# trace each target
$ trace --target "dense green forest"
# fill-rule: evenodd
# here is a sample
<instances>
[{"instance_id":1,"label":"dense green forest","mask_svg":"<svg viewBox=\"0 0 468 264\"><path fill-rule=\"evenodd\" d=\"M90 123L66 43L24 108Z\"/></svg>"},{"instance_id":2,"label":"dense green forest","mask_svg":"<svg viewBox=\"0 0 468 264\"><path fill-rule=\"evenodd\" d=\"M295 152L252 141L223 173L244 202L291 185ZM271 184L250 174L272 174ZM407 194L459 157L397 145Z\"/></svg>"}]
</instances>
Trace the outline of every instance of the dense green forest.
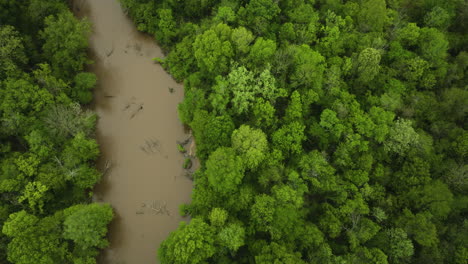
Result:
<instances>
[{"instance_id":1,"label":"dense green forest","mask_svg":"<svg viewBox=\"0 0 468 264\"><path fill-rule=\"evenodd\" d=\"M0 230L0 263L35 264L93 264L100 248L104 248L108 243L105 238L107 227L113 216L112 208L106 204L90 203L91 189L100 178L100 174L95 167L95 161L99 153L98 146L93 138L96 116L93 112L81 107L92 100L91 90L96 82L96 75L82 71L91 62L87 57L88 37L91 28L88 21L76 19L69 10L65 0L32 0L28 1L0 0Z\"/></svg>"},{"instance_id":2,"label":"dense green forest","mask_svg":"<svg viewBox=\"0 0 468 264\"><path fill-rule=\"evenodd\" d=\"M140 30L152 34L167 52L167 57L156 59L178 80L184 82L185 99L179 106L180 119L194 131L201 167L194 175L195 186L191 204L182 206L181 211L193 217L190 223L182 223L161 245L157 255L163 264L218 263L298 264L303 263L443 263L468 264L468 134L466 130L468 105L468 2L461 0L191 0L120 0Z\"/></svg>"}]
</instances>

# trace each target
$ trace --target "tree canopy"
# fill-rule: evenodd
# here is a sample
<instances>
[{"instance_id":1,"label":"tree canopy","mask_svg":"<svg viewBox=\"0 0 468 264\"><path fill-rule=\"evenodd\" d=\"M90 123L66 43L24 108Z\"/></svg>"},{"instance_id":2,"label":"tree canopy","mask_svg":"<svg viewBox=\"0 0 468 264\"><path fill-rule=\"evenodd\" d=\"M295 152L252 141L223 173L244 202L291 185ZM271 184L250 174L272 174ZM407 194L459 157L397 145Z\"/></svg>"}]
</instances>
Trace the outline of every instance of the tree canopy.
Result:
<instances>
[{"instance_id":1,"label":"tree canopy","mask_svg":"<svg viewBox=\"0 0 468 264\"><path fill-rule=\"evenodd\" d=\"M90 103L93 89L97 80L95 74L82 71L90 61L87 54L88 39L91 28L89 22L75 18L68 8L66 1L56 0L7 1L0 2L0 225L2 229L0 236L0 263L32 264L81 263L96 263L97 251L107 246L107 226L114 216L110 205L90 203L90 191L102 176L94 164L100 151L93 135L97 116L84 105Z\"/></svg>"},{"instance_id":2,"label":"tree canopy","mask_svg":"<svg viewBox=\"0 0 468 264\"><path fill-rule=\"evenodd\" d=\"M467 4L460 1L315 0L293 0L205 1L193 10L199 0L179 1L150 1L156 11L171 15L171 42L159 41L168 54L162 65L177 79L184 82L186 97L179 107L181 119L194 131L201 167L194 176L195 186L192 203L184 207L195 219L209 219L215 239L203 261L212 263L466 263L468 249L466 245L467 183L466 171L468 82ZM136 22L141 18L137 11L141 1L121 0ZM161 27L149 32L158 38L170 19L166 17L156 18L147 25L163 23ZM173 263L166 250L161 263ZM174 238L184 231L176 230L167 241L176 242Z\"/></svg>"}]
</instances>

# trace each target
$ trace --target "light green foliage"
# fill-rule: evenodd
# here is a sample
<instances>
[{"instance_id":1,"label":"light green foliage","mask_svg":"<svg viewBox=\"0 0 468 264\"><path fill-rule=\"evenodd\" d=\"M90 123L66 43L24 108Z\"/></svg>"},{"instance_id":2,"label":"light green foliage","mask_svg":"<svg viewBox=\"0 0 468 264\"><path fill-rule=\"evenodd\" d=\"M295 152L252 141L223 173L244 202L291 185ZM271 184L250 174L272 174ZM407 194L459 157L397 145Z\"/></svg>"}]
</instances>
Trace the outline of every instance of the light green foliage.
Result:
<instances>
[{"instance_id":1,"label":"light green foliage","mask_svg":"<svg viewBox=\"0 0 468 264\"><path fill-rule=\"evenodd\" d=\"M255 202L251 208L251 219L254 225L259 229L266 232L266 228L274 221L274 211L275 201L273 197L263 194L255 197Z\"/></svg>"},{"instance_id":2,"label":"light green foliage","mask_svg":"<svg viewBox=\"0 0 468 264\"><path fill-rule=\"evenodd\" d=\"M216 16L215 15L214 20L224 23L232 22L235 21L236 17L236 15L230 6L220 6L218 9Z\"/></svg>"},{"instance_id":3,"label":"light green foliage","mask_svg":"<svg viewBox=\"0 0 468 264\"><path fill-rule=\"evenodd\" d=\"M71 77L73 72L81 71L88 62L86 55L86 50L88 47L88 36L91 31L90 23L85 20L79 20L73 16L72 12L63 12L55 16L54 15L50 16L45 19L45 27L40 36L45 41L42 48L45 56L50 62L54 75L58 77Z\"/></svg>"},{"instance_id":4,"label":"light green foliage","mask_svg":"<svg viewBox=\"0 0 468 264\"><path fill-rule=\"evenodd\" d=\"M342 37L343 36L346 24L345 20L340 16L328 9L326 15L326 21L325 25L321 25L321 32L325 35L319 41L320 52L327 56L331 56L343 53L344 49L344 41Z\"/></svg>"},{"instance_id":5,"label":"light green foliage","mask_svg":"<svg viewBox=\"0 0 468 264\"><path fill-rule=\"evenodd\" d=\"M379 73L380 67L379 62L380 64L381 56L378 50L371 48L367 48L360 52L358 57L356 65L357 65L358 80L364 83L367 83L373 80L375 76Z\"/></svg>"},{"instance_id":6,"label":"light green foliage","mask_svg":"<svg viewBox=\"0 0 468 264\"><path fill-rule=\"evenodd\" d=\"M53 196L56 191L60 191L66 188L67 184L71 183L66 172L57 167L57 162L52 161L39 166L37 174L35 180L45 184L50 191L45 198L48 198L46 205L48 204L50 208L54 201L52 200Z\"/></svg>"},{"instance_id":7,"label":"light green foliage","mask_svg":"<svg viewBox=\"0 0 468 264\"><path fill-rule=\"evenodd\" d=\"M18 73L19 67L23 66L27 62L27 58L24 53L24 47L21 39L18 32L11 26L0 26L0 79L4 79L6 77L12 77Z\"/></svg>"},{"instance_id":8,"label":"light green foliage","mask_svg":"<svg viewBox=\"0 0 468 264\"><path fill-rule=\"evenodd\" d=\"M55 137L56 140L62 140L76 135L80 132L87 136L91 134L94 129L97 116L92 112L88 110L84 110L77 104L72 104L70 105L52 105L45 111L45 115L43 117L43 121L48 129L48 132Z\"/></svg>"},{"instance_id":9,"label":"light green foliage","mask_svg":"<svg viewBox=\"0 0 468 264\"><path fill-rule=\"evenodd\" d=\"M95 185L100 178L100 173L94 168L87 166L87 163L97 159L99 152L98 146L95 140L86 138L83 132L79 132L75 137L65 144L64 150L61 155L58 163L66 177L71 180L77 185L83 188L89 188Z\"/></svg>"},{"instance_id":10,"label":"light green foliage","mask_svg":"<svg viewBox=\"0 0 468 264\"><path fill-rule=\"evenodd\" d=\"M26 80L21 79L17 80L11 79L7 79L7 81L3 83L3 87L0 91L0 110L3 114L3 118L11 118L12 115L17 114L21 114L25 115L34 113L35 112L39 112L44 109L47 105L52 103L52 96L46 89L42 89Z\"/></svg>"},{"instance_id":11,"label":"light green foliage","mask_svg":"<svg viewBox=\"0 0 468 264\"><path fill-rule=\"evenodd\" d=\"M385 231L385 241L382 241L388 245L388 247L385 247L384 250L388 255L390 260L398 263L402 259L406 259L414 254L413 244L410 239L409 240L405 231L399 228L395 228L393 229L389 229Z\"/></svg>"},{"instance_id":12,"label":"light green foliage","mask_svg":"<svg viewBox=\"0 0 468 264\"><path fill-rule=\"evenodd\" d=\"M323 56L319 53L311 49L310 46L304 45L299 46L292 46L293 57L295 66L294 70L291 76L292 86L295 87L302 87L313 90L320 94L323 82L323 75L325 68L325 60Z\"/></svg>"},{"instance_id":13,"label":"light green foliage","mask_svg":"<svg viewBox=\"0 0 468 264\"><path fill-rule=\"evenodd\" d=\"M222 78L221 76L217 76L216 79L216 84L212 87L213 93L210 94L210 96L209 100L215 112L219 114L226 114L227 112L227 105L228 105L230 101L230 97L229 84L227 80Z\"/></svg>"},{"instance_id":14,"label":"light green foliage","mask_svg":"<svg viewBox=\"0 0 468 264\"><path fill-rule=\"evenodd\" d=\"M277 98L284 95L284 90L277 88L275 79L269 70L267 69L256 75L242 66L233 69L226 78L217 78L217 83L214 89L213 95L211 98L215 107L219 111L223 111L227 102L226 98L232 97L231 101L234 113L241 114L249 111L253 104L256 96L261 96L273 104ZM231 97L228 93L232 93Z\"/></svg>"},{"instance_id":15,"label":"light green foliage","mask_svg":"<svg viewBox=\"0 0 468 264\"><path fill-rule=\"evenodd\" d=\"M227 72L229 64L229 60L233 55L232 45L229 41L231 37L231 28L224 24L219 24L213 29L207 30L202 34L197 36L193 44L194 54L197 61L197 64L200 69L208 74L216 75Z\"/></svg>"},{"instance_id":16,"label":"light green foliage","mask_svg":"<svg viewBox=\"0 0 468 264\"><path fill-rule=\"evenodd\" d=\"M248 56L249 61L251 62L252 68L256 68L261 69L267 65L271 62L276 51L276 44L273 40L267 39L261 37L256 39L255 43L251 46L250 52Z\"/></svg>"},{"instance_id":17,"label":"light green foliage","mask_svg":"<svg viewBox=\"0 0 468 264\"><path fill-rule=\"evenodd\" d=\"M283 246L274 242L269 245L263 247L260 254L255 257L255 262L259 264L279 263L290 264L304 264L305 262L301 260L301 254L298 252L292 252Z\"/></svg>"},{"instance_id":18,"label":"light green foliage","mask_svg":"<svg viewBox=\"0 0 468 264\"><path fill-rule=\"evenodd\" d=\"M352 118L351 116L351 121L354 125L354 130L361 135L368 137L374 136L374 132L376 125L370 117L370 116L360 111L359 112L354 114Z\"/></svg>"},{"instance_id":19,"label":"light green foliage","mask_svg":"<svg viewBox=\"0 0 468 264\"><path fill-rule=\"evenodd\" d=\"M363 244L368 241L376 235L380 229L379 225L366 218L361 218L363 219L360 219L358 224L351 229L348 230L347 234L349 238L350 242L352 248L357 248L359 244Z\"/></svg>"},{"instance_id":20,"label":"light green foliage","mask_svg":"<svg viewBox=\"0 0 468 264\"><path fill-rule=\"evenodd\" d=\"M310 181L313 187L311 190L313 192L332 191L338 188L337 184L337 180L335 174L335 169L328 163L323 154L319 153L316 149L308 154L303 156L300 161L299 166L302 171L302 176L304 180Z\"/></svg>"},{"instance_id":21,"label":"light green foliage","mask_svg":"<svg viewBox=\"0 0 468 264\"><path fill-rule=\"evenodd\" d=\"M431 27L440 29L441 30L445 30L449 25L451 21L449 20L451 19L450 15L444 8L437 6L424 16L424 22L427 27Z\"/></svg>"},{"instance_id":22,"label":"light green foliage","mask_svg":"<svg viewBox=\"0 0 468 264\"><path fill-rule=\"evenodd\" d=\"M50 68L50 65L45 63L38 64L38 68L33 71L34 78L39 87L44 88L57 98L54 99L62 101L59 103L70 103L70 99L63 95L66 94L71 96L72 92L69 86L61 79L54 77ZM82 86L86 86L86 80L85 78L83 85L77 84L76 89L85 88ZM84 74L85 76L92 75L91 73L80 73L76 75L78 76ZM89 87L85 89L92 88Z\"/></svg>"},{"instance_id":23,"label":"light green foliage","mask_svg":"<svg viewBox=\"0 0 468 264\"><path fill-rule=\"evenodd\" d=\"M303 205L302 190L295 186L298 190L293 189L292 187L288 185L283 185L285 186L275 186L272 188L272 192L273 196L276 200L278 205L281 206L288 205L286 204L291 205L296 208L300 208Z\"/></svg>"},{"instance_id":24,"label":"light green foliage","mask_svg":"<svg viewBox=\"0 0 468 264\"><path fill-rule=\"evenodd\" d=\"M272 137L273 145L279 149L285 154L300 154L302 149L302 142L306 139L304 134L305 126L297 121L283 126L275 132L274 132Z\"/></svg>"},{"instance_id":25,"label":"light green foliage","mask_svg":"<svg viewBox=\"0 0 468 264\"><path fill-rule=\"evenodd\" d=\"M210 213L209 218L211 225L218 228L223 227L228 217L228 215L227 211L221 208L213 208Z\"/></svg>"},{"instance_id":26,"label":"light green foliage","mask_svg":"<svg viewBox=\"0 0 468 264\"><path fill-rule=\"evenodd\" d=\"M91 204L89 205L77 205L69 208L64 211L65 218L64 223L63 238L73 240L77 246L83 249L88 249L93 247L104 248L108 245L107 239L104 238L107 232L107 227L113 216L112 208L107 204Z\"/></svg>"},{"instance_id":27,"label":"light green foliage","mask_svg":"<svg viewBox=\"0 0 468 264\"><path fill-rule=\"evenodd\" d=\"M98 145L94 139L89 139L85 137L84 133L79 132L66 144L64 150L62 154L62 158L64 162L64 166L71 168L91 160L95 160L98 157L99 153Z\"/></svg>"},{"instance_id":28,"label":"light green foliage","mask_svg":"<svg viewBox=\"0 0 468 264\"><path fill-rule=\"evenodd\" d=\"M32 263L45 264L52 264L64 262L67 251L66 245L61 240L61 235L58 227L61 223L59 218L52 216L40 219L23 211L11 214L2 229L4 235L10 237L11 241L8 245L8 261L18 264L28 264Z\"/></svg>"},{"instance_id":29,"label":"light green foliage","mask_svg":"<svg viewBox=\"0 0 468 264\"><path fill-rule=\"evenodd\" d=\"M52 151L52 143L50 139L46 137L42 131L38 130L33 130L29 135L25 136L26 141L27 140L29 147L30 151L32 152L41 158L44 158L50 155Z\"/></svg>"},{"instance_id":30,"label":"light green foliage","mask_svg":"<svg viewBox=\"0 0 468 264\"><path fill-rule=\"evenodd\" d=\"M92 138L97 116L91 111L82 109L80 103L89 103L92 98L91 90L96 82L96 75L89 73L81 72L89 61L87 57L88 37L92 26L84 20L80 21L67 9L67 4L60 0L8 1L0 2L0 194L0 223L3 233L0 237L0 263L31 264L81 263L95 264L98 253L96 245L102 248L106 245L107 224L112 218L112 208L106 206L108 212L103 215L89 209L97 205L89 205L89 191L100 178L100 174L94 166L99 152L97 142Z\"/></svg>"},{"instance_id":31,"label":"light green foliage","mask_svg":"<svg viewBox=\"0 0 468 264\"><path fill-rule=\"evenodd\" d=\"M181 81L189 76L192 68L197 68L197 60L195 55L194 57L193 37L185 37L182 41L178 43L173 50L161 63L172 75L176 80ZM204 56L201 51L199 51L199 56Z\"/></svg>"},{"instance_id":32,"label":"light green foliage","mask_svg":"<svg viewBox=\"0 0 468 264\"><path fill-rule=\"evenodd\" d=\"M301 232L302 234L299 235L300 239L301 239L302 247L309 249L311 248L315 249L311 252L309 250L309 254L314 254L315 251L317 253L323 249L328 247L324 239L324 235L320 230L315 224L309 222L305 222L306 224Z\"/></svg>"},{"instance_id":33,"label":"light green foliage","mask_svg":"<svg viewBox=\"0 0 468 264\"><path fill-rule=\"evenodd\" d=\"M389 136L388 140L384 142L384 144L386 151L398 153L398 154L402 155L409 150L411 146L416 146L419 140L419 136L414 130L412 126L412 121L403 119L398 119L390 129Z\"/></svg>"},{"instance_id":34,"label":"light green foliage","mask_svg":"<svg viewBox=\"0 0 468 264\"><path fill-rule=\"evenodd\" d=\"M374 208L373 208L372 212L372 216L374 217L377 222L381 222L386 220L388 217L384 210L378 207Z\"/></svg>"},{"instance_id":35,"label":"light green foliage","mask_svg":"<svg viewBox=\"0 0 468 264\"><path fill-rule=\"evenodd\" d=\"M40 163L40 161L36 155L30 154L32 155L25 154L23 155L17 156L17 157L14 162L20 172L24 174L25 176L32 177L37 171L38 166Z\"/></svg>"},{"instance_id":36,"label":"light green foliage","mask_svg":"<svg viewBox=\"0 0 468 264\"><path fill-rule=\"evenodd\" d=\"M300 121L303 119L303 105L301 101L301 96L299 92L298 91L294 91L291 95L290 102L287 109L286 108L285 122Z\"/></svg>"},{"instance_id":37,"label":"light green foliage","mask_svg":"<svg viewBox=\"0 0 468 264\"><path fill-rule=\"evenodd\" d=\"M201 219L195 218L191 220L190 225L182 221L177 230L171 233L167 239L162 243L158 253L158 257L162 264L189 264L206 263L208 258L209 258L215 254L214 239L215 234L213 228L208 225Z\"/></svg>"},{"instance_id":38,"label":"light green foliage","mask_svg":"<svg viewBox=\"0 0 468 264\"><path fill-rule=\"evenodd\" d=\"M274 125L276 120L275 113L275 109L271 104L270 102L265 100L262 98L256 98L256 100L253 106L252 112L253 112L254 125L261 128L268 128Z\"/></svg>"},{"instance_id":39,"label":"light green foliage","mask_svg":"<svg viewBox=\"0 0 468 264\"><path fill-rule=\"evenodd\" d=\"M244 27L238 27L232 31L232 35L231 36L232 42L236 48L237 52L241 54L247 54L249 51L251 47L250 46L254 39L254 37L252 33Z\"/></svg>"},{"instance_id":40,"label":"light green foliage","mask_svg":"<svg viewBox=\"0 0 468 264\"><path fill-rule=\"evenodd\" d=\"M169 44L171 40L176 34L176 23L174 20L171 9L159 9L158 12L158 16L159 20L158 25L158 30L157 30L155 35L157 39L157 40L163 44Z\"/></svg>"},{"instance_id":41,"label":"light green foliage","mask_svg":"<svg viewBox=\"0 0 468 264\"><path fill-rule=\"evenodd\" d=\"M414 58L413 58L406 61L406 66L404 69L403 75L407 80L412 81L419 81L423 75L425 71L427 71L429 67L429 66L428 62L418 57Z\"/></svg>"},{"instance_id":42,"label":"light green foliage","mask_svg":"<svg viewBox=\"0 0 468 264\"><path fill-rule=\"evenodd\" d=\"M183 145L181 144L177 144L177 148L180 153L186 153L187 151Z\"/></svg>"},{"instance_id":43,"label":"light green foliage","mask_svg":"<svg viewBox=\"0 0 468 264\"><path fill-rule=\"evenodd\" d=\"M419 38L420 34L420 28L418 27L416 23L409 23L397 31L398 40L402 43L411 46L416 44Z\"/></svg>"},{"instance_id":44,"label":"light green foliage","mask_svg":"<svg viewBox=\"0 0 468 264\"><path fill-rule=\"evenodd\" d=\"M268 144L266 136L261 130L257 129L253 129L246 125L242 125L239 129L235 130L232 134L232 146L235 151L239 154L242 160L246 167L250 169L254 169L264 160L268 150Z\"/></svg>"},{"instance_id":45,"label":"light green foliage","mask_svg":"<svg viewBox=\"0 0 468 264\"><path fill-rule=\"evenodd\" d=\"M236 252L239 248L245 244L245 231L243 227L241 225L233 223L234 224L229 224L229 225L222 229L218 235L218 239L219 239L221 244L232 252Z\"/></svg>"},{"instance_id":46,"label":"light green foliage","mask_svg":"<svg viewBox=\"0 0 468 264\"><path fill-rule=\"evenodd\" d=\"M336 112L333 112L335 111L329 109L325 109L322 113L320 117L320 126L324 128L327 132L333 135L338 138L340 137L342 133L345 129L344 125L342 124L341 123L337 116Z\"/></svg>"},{"instance_id":47,"label":"light green foliage","mask_svg":"<svg viewBox=\"0 0 468 264\"><path fill-rule=\"evenodd\" d=\"M144 31L150 33L154 33L157 27L157 16L155 7L154 2L147 2L143 3L139 6L132 0L122 0L121 3L124 8L129 8L130 12L131 10L130 15L136 18L136 25L139 30Z\"/></svg>"},{"instance_id":48,"label":"light green foliage","mask_svg":"<svg viewBox=\"0 0 468 264\"><path fill-rule=\"evenodd\" d=\"M25 201L26 200L28 201L29 207L32 211L37 213L38 212L43 213L43 209L46 197L44 197L46 192L48 191L48 187L40 182L29 182L26 186L23 192L23 195L19 197L18 201L20 202L20 203Z\"/></svg>"},{"instance_id":49,"label":"light green foliage","mask_svg":"<svg viewBox=\"0 0 468 264\"><path fill-rule=\"evenodd\" d=\"M285 35L285 38L295 43L302 44L311 44L317 40L317 34L320 28L319 21L319 13L315 11L312 5L310 4L301 3L301 4L294 5L292 10L288 14L289 18L295 23L287 23L283 24L283 31Z\"/></svg>"},{"instance_id":50,"label":"light green foliage","mask_svg":"<svg viewBox=\"0 0 468 264\"><path fill-rule=\"evenodd\" d=\"M178 105L178 111L179 117L182 123L187 124L188 124L193 120L194 116L194 112L196 112L196 110L201 108L204 104L205 100L203 91L200 89L193 88L188 91L185 92L185 98L183 102ZM215 101L214 99L211 100ZM212 106L215 107L216 109L216 106Z\"/></svg>"},{"instance_id":51,"label":"light green foliage","mask_svg":"<svg viewBox=\"0 0 468 264\"><path fill-rule=\"evenodd\" d=\"M401 95L393 92L389 93L384 93L380 98L380 103L382 108L386 110L393 111L394 111L401 108L402 104L402 102Z\"/></svg>"},{"instance_id":52,"label":"light green foliage","mask_svg":"<svg viewBox=\"0 0 468 264\"><path fill-rule=\"evenodd\" d=\"M213 189L223 194L228 194L236 191L238 186L241 182L244 176L244 169L242 159L236 155L235 151L231 148L224 147L220 147L211 154L206 163L206 173L208 180L211 185Z\"/></svg>"},{"instance_id":53,"label":"light green foliage","mask_svg":"<svg viewBox=\"0 0 468 264\"><path fill-rule=\"evenodd\" d=\"M280 34L281 39L293 42L296 38L296 33L294 29L294 25L292 23L288 22L289 23L285 23L281 26L279 34Z\"/></svg>"},{"instance_id":54,"label":"light green foliage","mask_svg":"<svg viewBox=\"0 0 468 264\"><path fill-rule=\"evenodd\" d=\"M468 148L466 133L468 94L466 90L468 62L467 48L468 6L461 0L366 0L352 1L330 0L255 0L245 1L223 0L152 1L122 0L139 27L153 34L160 22L172 29L170 40L162 46L168 55L158 61L185 85L185 98L179 108L180 119L193 130L201 167L194 176L195 186L191 204L184 209L192 218L209 221L211 226L205 225L207 243L196 244L204 250L187 250L185 235L171 236L162 247L165 263L298 263L382 263L464 263L468 253L466 235L466 162ZM44 166L33 166L3 166L0 188L21 193L29 178L37 182ZM41 137L44 133L33 133L30 140L38 158L47 157L50 143ZM49 186L60 186L42 175L39 181ZM15 135L16 128L9 125L8 135ZM37 85L55 95L50 89L34 80ZM71 132L62 146L77 134ZM25 122L15 116L10 123ZM38 148L39 141L48 147Z\"/></svg>"}]
</instances>

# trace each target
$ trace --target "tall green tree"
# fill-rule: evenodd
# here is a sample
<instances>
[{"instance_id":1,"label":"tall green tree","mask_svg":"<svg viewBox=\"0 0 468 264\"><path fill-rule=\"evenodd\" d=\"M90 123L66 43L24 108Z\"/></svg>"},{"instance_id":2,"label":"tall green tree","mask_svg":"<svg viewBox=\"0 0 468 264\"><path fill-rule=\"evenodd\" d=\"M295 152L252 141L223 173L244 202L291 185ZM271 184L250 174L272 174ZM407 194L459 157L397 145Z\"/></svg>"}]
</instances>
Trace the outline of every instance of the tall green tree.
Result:
<instances>
[{"instance_id":1,"label":"tall green tree","mask_svg":"<svg viewBox=\"0 0 468 264\"><path fill-rule=\"evenodd\" d=\"M257 167L265 158L267 153L268 148L268 144L266 136L261 130L257 129L253 129L246 125L242 125L239 129L235 130L232 135L232 146L235 151L239 154L243 162L247 168L253 169Z\"/></svg>"},{"instance_id":2,"label":"tall green tree","mask_svg":"<svg viewBox=\"0 0 468 264\"><path fill-rule=\"evenodd\" d=\"M244 176L244 168L242 160L235 152L232 148L220 147L211 154L207 161L206 166L206 175L208 178L208 180L213 189L223 194L228 194L236 191L238 186L241 182Z\"/></svg>"},{"instance_id":3,"label":"tall green tree","mask_svg":"<svg viewBox=\"0 0 468 264\"><path fill-rule=\"evenodd\" d=\"M233 49L230 41L232 30L230 27L224 24L219 24L213 29L209 29L202 34L197 36L193 44L194 54L197 61L197 64L200 69L208 74L218 75L227 72L229 65L229 61L233 54Z\"/></svg>"},{"instance_id":4,"label":"tall green tree","mask_svg":"<svg viewBox=\"0 0 468 264\"><path fill-rule=\"evenodd\" d=\"M74 241L77 246L86 249L94 247L105 248L108 244L107 240L105 236L107 232L107 226L113 217L113 212L111 207L106 204L91 204L89 205L76 205L65 210L64 212L65 218L64 222L63 237Z\"/></svg>"},{"instance_id":5,"label":"tall green tree","mask_svg":"<svg viewBox=\"0 0 468 264\"><path fill-rule=\"evenodd\" d=\"M44 57L50 62L55 77L68 78L72 77L75 72L83 70L85 65L90 62L86 55L86 53L88 46L88 37L91 31L90 23L86 20L79 20L73 16L73 14L69 12L63 12L59 14L50 16L45 19L45 29L39 34L44 41L44 44L42 48Z\"/></svg>"},{"instance_id":6,"label":"tall green tree","mask_svg":"<svg viewBox=\"0 0 468 264\"><path fill-rule=\"evenodd\" d=\"M24 52L24 48L23 41L18 33L14 27L6 25L2 27L0 24L0 78L3 79L7 77L13 77L19 74L19 70L22 68L27 61L27 58Z\"/></svg>"},{"instance_id":7,"label":"tall green tree","mask_svg":"<svg viewBox=\"0 0 468 264\"><path fill-rule=\"evenodd\" d=\"M188 263L192 264L201 263L206 263L210 257L212 257L215 253L215 245L214 247L215 236L213 228L200 219L195 218L191 220L190 225L182 221L177 230L170 234L170 236L162 243L158 253L159 260L164 264L167 263L182 264Z\"/></svg>"}]
</instances>

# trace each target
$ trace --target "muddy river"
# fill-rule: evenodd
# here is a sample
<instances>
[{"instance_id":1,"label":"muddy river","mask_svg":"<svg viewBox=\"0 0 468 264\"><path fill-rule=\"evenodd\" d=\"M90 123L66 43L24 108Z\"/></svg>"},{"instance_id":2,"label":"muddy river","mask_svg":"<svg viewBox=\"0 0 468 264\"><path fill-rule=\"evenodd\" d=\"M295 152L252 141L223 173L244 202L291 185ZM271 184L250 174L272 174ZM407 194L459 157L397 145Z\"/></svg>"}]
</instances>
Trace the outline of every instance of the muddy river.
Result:
<instances>
[{"instance_id":1,"label":"muddy river","mask_svg":"<svg viewBox=\"0 0 468 264\"><path fill-rule=\"evenodd\" d=\"M102 154L98 165L105 173L95 190L94 200L110 203L115 210L116 216L109 229L110 247L102 252L99 260L99 264L148 264L157 263L156 252L162 240L184 220L178 213L179 204L190 202L192 183L186 176L183 167L184 157L177 149L176 142L189 138L178 118L177 106L183 97L183 87L175 82L159 65L153 63L151 59L162 55L160 48L155 44L154 39L137 31L133 23L124 13L117 0L76 0L74 4L74 9L78 17L86 16L93 23L93 32L90 38L91 57L95 62L89 69L98 76L98 84L95 91L94 109L98 113L97 138Z\"/></svg>"}]
</instances>

